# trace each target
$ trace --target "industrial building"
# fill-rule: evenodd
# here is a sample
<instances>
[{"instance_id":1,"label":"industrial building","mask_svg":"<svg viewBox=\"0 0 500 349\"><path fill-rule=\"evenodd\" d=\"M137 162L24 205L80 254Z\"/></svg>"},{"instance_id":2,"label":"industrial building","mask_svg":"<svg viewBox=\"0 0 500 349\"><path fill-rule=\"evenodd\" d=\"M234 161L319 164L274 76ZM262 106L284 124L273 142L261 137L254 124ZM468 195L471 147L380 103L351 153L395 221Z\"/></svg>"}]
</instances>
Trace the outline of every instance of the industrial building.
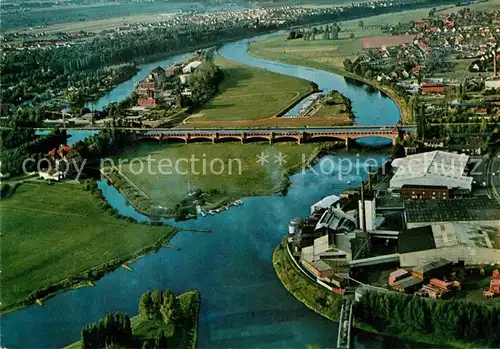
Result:
<instances>
[{"instance_id":1,"label":"industrial building","mask_svg":"<svg viewBox=\"0 0 500 349\"><path fill-rule=\"evenodd\" d=\"M429 190L436 186L445 187L449 189L458 188L470 191L472 186L473 178L466 176L466 167L469 160L469 156L462 154L458 154L441 151L433 151L404 157L393 160L391 165L395 171L394 175L390 181L390 188L399 190L403 187L408 185L425 187L430 186Z\"/></svg>"},{"instance_id":2,"label":"industrial building","mask_svg":"<svg viewBox=\"0 0 500 349\"><path fill-rule=\"evenodd\" d=\"M399 233L398 250L400 257L400 263L402 267L420 265L433 261L439 258L445 258L453 262L462 261L469 265L500 263L500 218L498 212L500 212L500 206L496 200L485 197L474 197L476 198L455 199L444 201L407 201L404 205L404 213L407 229Z\"/></svg>"},{"instance_id":3,"label":"industrial building","mask_svg":"<svg viewBox=\"0 0 500 349\"><path fill-rule=\"evenodd\" d=\"M445 200L449 198L449 190L447 186L440 186L428 185L424 186L412 185L408 185L404 184L400 189L400 197L404 199L420 199Z\"/></svg>"}]
</instances>

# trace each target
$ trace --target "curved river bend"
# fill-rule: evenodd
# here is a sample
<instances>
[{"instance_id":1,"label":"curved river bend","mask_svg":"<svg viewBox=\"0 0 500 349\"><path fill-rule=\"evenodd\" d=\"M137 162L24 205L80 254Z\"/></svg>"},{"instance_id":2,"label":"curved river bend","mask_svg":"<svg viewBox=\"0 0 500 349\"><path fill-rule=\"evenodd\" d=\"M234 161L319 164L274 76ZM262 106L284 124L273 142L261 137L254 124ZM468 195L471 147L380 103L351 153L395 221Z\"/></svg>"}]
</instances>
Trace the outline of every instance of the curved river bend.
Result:
<instances>
[{"instance_id":1,"label":"curved river bend","mask_svg":"<svg viewBox=\"0 0 500 349\"><path fill-rule=\"evenodd\" d=\"M342 176L339 167L327 174L319 174L309 171L292 176L292 184L286 196L253 197L244 199L244 205L195 221L177 224L184 228L211 229L213 234L180 232L171 241L172 245L180 247L181 251L162 249L157 253L148 255L132 264L134 273L121 269L106 275L92 287L65 292L45 302L43 307L34 305L1 317L2 347L37 348L61 347L79 339L81 329L86 323L97 320L107 312L123 311L132 315L137 313L140 294L151 288L168 288L178 293L193 289L201 291L202 301L199 325L198 348L240 347L245 348L263 347L270 348L303 348L315 342L323 347L333 347L336 340L337 325L312 312L288 294L275 275L271 261L272 252L287 231L287 224L293 216L308 216L310 204L329 194L338 194L345 189L349 179L352 186L358 186L366 176L362 164L367 155L359 157L349 155L355 164L349 174ZM346 83L343 78L335 74L258 59L246 54L248 39L222 46L220 52L224 57L246 64L314 81L324 90L336 89L351 98L358 124L394 124L399 118L398 108L391 100L376 93L369 94L364 87ZM132 80L120 85L99 103L107 103L125 98L133 88L133 84L157 65L182 59L177 56L165 61L149 64ZM146 218L133 210L115 189L102 182L100 186L111 205L121 212L141 220ZM395 345L377 336L358 334L355 347L382 347ZM88 135L88 131L73 132L73 141ZM325 160L338 162L338 157L328 156ZM374 154L373 158L381 163L383 156Z\"/></svg>"}]
</instances>

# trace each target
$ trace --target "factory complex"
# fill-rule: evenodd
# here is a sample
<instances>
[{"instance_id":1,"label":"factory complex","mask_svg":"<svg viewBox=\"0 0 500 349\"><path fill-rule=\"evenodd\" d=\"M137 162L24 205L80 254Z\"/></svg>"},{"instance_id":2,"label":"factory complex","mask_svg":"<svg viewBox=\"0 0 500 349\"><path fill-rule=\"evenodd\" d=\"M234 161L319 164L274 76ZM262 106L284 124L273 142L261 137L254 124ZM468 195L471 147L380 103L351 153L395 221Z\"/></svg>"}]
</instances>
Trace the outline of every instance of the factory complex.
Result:
<instances>
[{"instance_id":1,"label":"factory complex","mask_svg":"<svg viewBox=\"0 0 500 349\"><path fill-rule=\"evenodd\" d=\"M342 294L361 284L366 288L365 274L375 269L391 270L382 286L378 282L377 287L439 299L461 290L467 270L489 266L500 265L500 203L488 195L476 194L473 179L469 174L469 156L437 151L407 156L392 161L392 173L378 176L383 178L372 186L371 179L358 190L349 190L338 196L331 195L312 205L310 217L303 219L296 218L290 221L287 242L289 254L299 268L311 278L334 292ZM490 298L500 293L499 288L491 286L489 290L484 290Z\"/></svg>"}]
</instances>

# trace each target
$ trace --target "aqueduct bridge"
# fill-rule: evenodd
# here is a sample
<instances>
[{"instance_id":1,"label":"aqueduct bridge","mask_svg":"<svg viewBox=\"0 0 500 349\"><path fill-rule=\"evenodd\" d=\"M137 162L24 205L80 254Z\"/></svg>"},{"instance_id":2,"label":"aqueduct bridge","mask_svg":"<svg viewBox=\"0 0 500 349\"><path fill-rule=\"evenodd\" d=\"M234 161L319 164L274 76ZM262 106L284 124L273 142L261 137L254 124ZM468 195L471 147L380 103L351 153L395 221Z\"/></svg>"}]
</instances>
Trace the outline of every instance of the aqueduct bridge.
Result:
<instances>
[{"instance_id":1,"label":"aqueduct bridge","mask_svg":"<svg viewBox=\"0 0 500 349\"><path fill-rule=\"evenodd\" d=\"M271 143L280 142L288 142L293 141L299 144L307 142L313 142L344 141L347 146L349 142L357 139L371 137L379 137L392 140L393 144L406 133L410 132L408 128L388 127L381 128L349 128L327 129L280 129L260 130L252 129L222 130L177 130L173 129L163 130L137 130L135 134L136 140L145 139L155 139L159 141L192 143L190 142L239 142L243 143L258 142L267 142Z\"/></svg>"}]
</instances>

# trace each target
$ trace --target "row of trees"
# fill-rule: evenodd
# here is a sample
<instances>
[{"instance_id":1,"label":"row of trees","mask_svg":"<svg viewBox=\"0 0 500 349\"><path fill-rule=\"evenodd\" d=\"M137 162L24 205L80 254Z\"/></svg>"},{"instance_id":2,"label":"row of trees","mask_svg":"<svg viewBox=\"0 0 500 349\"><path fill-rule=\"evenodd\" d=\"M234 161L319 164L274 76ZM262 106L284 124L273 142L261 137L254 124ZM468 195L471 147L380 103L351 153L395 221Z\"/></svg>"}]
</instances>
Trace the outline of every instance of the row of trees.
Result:
<instances>
[{"instance_id":1,"label":"row of trees","mask_svg":"<svg viewBox=\"0 0 500 349\"><path fill-rule=\"evenodd\" d=\"M356 319L380 329L390 327L397 331L403 331L420 332L440 338L444 340L463 340L481 343L493 348L500 348L500 309L493 307L489 307L470 302L454 300L448 301L439 301L391 292L375 292L371 291L364 294L360 301L355 305L354 314Z\"/></svg>"},{"instance_id":2,"label":"row of trees","mask_svg":"<svg viewBox=\"0 0 500 349\"><path fill-rule=\"evenodd\" d=\"M116 312L118 313L109 314L95 323L88 324L82 329L81 338L82 348L87 349L118 348L122 347L126 348L130 348L134 347L134 338L132 332L131 324L129 316L121 312Z\"/></svg>"},{"instance_id":3,"label":"row of trees","mask_svg":"<svg viewBox=\"0 0 500 349\"><path fill-rule=\"evenodd\" d=\"M321 34L321 38L324 40L338 40L341 29L339 25L335 23L336 24L330 25L326 25L317 27L309 28L295 29L291 29L287 38L289 40L299 39L301 38L306 41L311 40L316 40L316 36Z\"/></svg>"},{"instance_id":4,"label":"row of trees","mask_svg":"<svg viewBox=\"0 0 500 349\"><path fill-rule=\"evenodd\" d=\"M193 92L192 100L193 104L197 105L201 105L217 92L219 83L223 78L223 74L221 70L215 65L213 61L207 60L202 63L189 77L189 84Z\"/></svg>"}]
</instances>

